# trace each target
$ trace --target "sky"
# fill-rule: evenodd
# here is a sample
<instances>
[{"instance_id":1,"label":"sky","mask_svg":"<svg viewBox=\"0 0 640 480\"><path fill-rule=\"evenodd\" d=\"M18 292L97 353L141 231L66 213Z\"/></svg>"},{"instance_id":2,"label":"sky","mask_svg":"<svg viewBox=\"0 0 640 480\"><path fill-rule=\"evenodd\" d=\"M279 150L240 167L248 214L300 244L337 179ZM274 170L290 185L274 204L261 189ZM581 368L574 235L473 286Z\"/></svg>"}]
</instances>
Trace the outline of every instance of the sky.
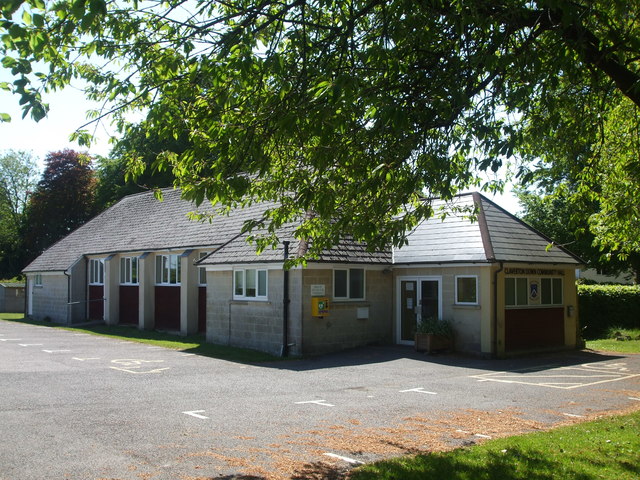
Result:
<instances>
[{"instance_id":1,"label":"sky","mask_svg":"<svg viewBox=\"0 0 640 480\"><path fill-rule=\"evenodd\" d=\"M87 152L94 155L108 156L111 149L109 137L117 133L108 123L103 123L94 131L95 141L90 148L80 147L75 143L69 141L69 136L77 129L87 122L85 112L96 108L96 104L88 101L81 90L77 88L67 87L64 91L46 95L43 100L51 106L48 116L36 123L29 116L23 120L18 97L0 89L0 112L10 114L13 120L8 123L0 123L0 151L9 149L31 151L42 169L44 156L49 152L58 151L67 148ZM504 194L494 196L488 193L483 194L511 213L518 214L519 206L516 198L511 192L511 186L507 185ZM0 68L0 82L13 80L6 70Z\"/></svg>"}]
</instances>

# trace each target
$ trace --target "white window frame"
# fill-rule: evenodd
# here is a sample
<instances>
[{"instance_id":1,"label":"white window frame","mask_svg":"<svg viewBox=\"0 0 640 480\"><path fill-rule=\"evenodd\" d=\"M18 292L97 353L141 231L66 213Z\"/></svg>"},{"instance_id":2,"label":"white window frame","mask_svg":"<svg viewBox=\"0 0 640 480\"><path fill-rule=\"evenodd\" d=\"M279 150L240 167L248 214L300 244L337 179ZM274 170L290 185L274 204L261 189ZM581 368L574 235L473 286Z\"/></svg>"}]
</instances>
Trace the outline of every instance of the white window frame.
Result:
<instances>
[{"instance_id":1,"label":"white window frame","mask_svg":"<svg viewBox=\"0 0 640 480\"><path fill-rule=\"evenodd\" d=\"M120 257L120 285L139 285L139 258L135 256ZM135 279L134 276L134 263L135 265Z\"/></svg>"},{"instance_id":2,"label":"white window frame","mask_svg":"<svg viewBox=\"0 0 640 480\"><path fill-rule=\"evenodd\" d=\"M162 286L177 286L181 285L181 256L177 254L156 254L155 265L156 270L155 275L155 284ZM175 282L172 278L172 274L175 270Z\"/></svg>"},{"instance_id":3,"label":"white window frame","mask_svg":"<svg viewBox=\"0 0 640 480\"><path fill-rule=\"evenodd\" d=\"M93 258L89 260L89 285L104 285L104 259Z\"/></svg>"},{"instance_id":4,"label":"white window frame","mask_svg":"<svg viewBox=\"0 0 640 480\"><path fill-rule=\"evenodd\" d=\"M33 278L34 278L34 284L33 282L34 287L41 287L43 286L43 282L42 278L43 278L42 274L35 274Z\"/></svg>"},{"instance_id":5,"label":"white window frame","mask_svg":"<svg viewBox=\"0 0 640 480\"><path fill-rule=\"evenodd\" d=\"M360 301L365 300L366 296L366 269L361 267L350 267L346 268L333 268L333 296L334 300L347 301ZM351 272L355 270L362 271L362 297L356 297L352 296L351 287ZM346 296L336 296L336 272L346 272Z\"/></svg>"},{"instance_id":6,"label":"white window frame","mask_svg":"<svg viewBox=\"0 0 640 480\"><path fill-rule=\"evenodd\" d=\"M206 274L206 267L202 266L198 266L198 283L200 287L205 286L207 285ZM199 260L201 260L211 253L209 252L200 252L199 255Z\"/></svg>"},{"instance_id":7,"label":"white window frame","mask_svg":"<svg viewBox=\"0 0 640 480\"><path fill-rule=\"evenodd\" d=\"M233 295L234 300L241 300L264 301L268 300L268 268L257 266L253 267L234 268L232 281ZM247 295L247 286L251 282L255 287L255 295ZM264 282L264 285L261 285L261 278ZM253 276L253 278L247 276L249 275Z\"/></svg>"},{"instance_id":8,"label":"white window frame","mask_svg":"<svg viewBox=\"0 0 640 480\"><path fill-rule=\"evenodd\" d=\"M479 305L479 284L477 275L456 275L454 280L455 284L454 286L455 292L455 305L471 305L475 306ZM458 280L461 279L475 279L475 301L470 302L464 301L460 301L459 297Z\"/></svg>"}]
</instances>

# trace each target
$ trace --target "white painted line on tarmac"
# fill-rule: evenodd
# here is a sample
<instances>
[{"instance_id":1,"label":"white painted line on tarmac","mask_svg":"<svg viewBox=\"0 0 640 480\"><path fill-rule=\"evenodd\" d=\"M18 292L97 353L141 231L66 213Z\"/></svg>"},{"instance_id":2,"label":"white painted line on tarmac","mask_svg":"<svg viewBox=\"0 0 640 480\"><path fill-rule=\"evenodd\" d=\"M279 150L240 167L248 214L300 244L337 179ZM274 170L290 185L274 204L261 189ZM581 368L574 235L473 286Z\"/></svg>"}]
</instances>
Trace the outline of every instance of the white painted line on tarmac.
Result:
<instances>
[{"instance_id":1,"label":"white painted line on tarmac","mask_svg":"<svg viewBox=\"0 0 640 480\"><path fill-rule=\"evenodd\" d=\"M437 393L435 392L426 391L423 387L417 387L419 388L408 389L399 391L399 393L413 392L426 394L433 395L437 395Z\"/></svg>"},{"instance_id":2,"label":"white painted line on tarmac","mask_svg":"<svg viewBox=\"0 0 640 480\"><path fill-rule=\"evenodd\" d=\"M331 407L335 407L335 405L329 403L324 400L314 400L312 401L307 401L293 402L296 404L315 404L323 406Z\"/></svg>"},{"instance_id":3,"label":"white painted line on tarmac","mask_svg":"<svg viewBox=\"0 0 640 480\"><path fill-rule=\"evenodd\" d=\"M170 368L168 367L150 370L141 371L137 371L130 368L125 368L113 367L114 366L110 367L109 368L129 373L136 374L161 373L159 372L161 372ZM137 367L132 367L135 368L139 368Z\"/></svg>"},{"instance_id":4,"label":"white painted line on tarmac","mask_svg":"<svg viewBox=\"0 0 640 480\"><path fill-rule=\"evenodd\" d=\"M457 429L456 432L466 434L471 434L471 432L462 430L461 429Z\"/></svg>"},{"instance_id":5,"label":"white painted line on tarmac","mask_svg":"<svg viewBox=\"0 0 640 480\"><path fill-rule=\"evenodd\" d=\"M195 356L196 354L191 353L188 353L184 354L179 355L185 357L191 356Z\"/></svg>"},{"instance_id":6,"label":"white painted line on tarmac","mask_svg":"<svg viewBox=\"0 0 640 480\"><path fill-rule=\"evenodd\" d=\"M475 434L475 436L480 438L491 439L492 437L488 435L479 434Z\"/></svg>"},{"instance_id":7,"label":"white painted line on tarmac","mask_svg":"<svg viewBox=\"0 0 640 480\"><path fill-rule=\"evenodd\" d=\"M18 338L19 339L12 338L8 338L10 339L0 339L0 341L6 342L7 341L22 341L22 339Z\"/></svg>"},{"instance_id":8,"label":"white painted line on tarmac","mask_svg":"<svg viewBox=\"0 0 640 480\"><path fill-rule=\"evenodd\" d=\"M99 360L101 358L97 357L82 358L76 357L72 357L72 359L79 361L95 360Z\"/></svg>"},{"instance_id":9,"label":"white painted line on tarmac","mask_svg":"<svg viewBox=\"0 0 640 480\"><path fill-rule=\"evenodd\" d=\"M200 419L208 419L209 417L199 414L206 411L204 410L197 410L195 411L186 411L181 413Z\"/></svg>"},{"instance_id":10,"label":"white painted line on tarmac","mask_svg":"<svg viewBox=\"0 0 640 480\"><path fill-rule=\"evenodd\" d=\"M66 349L54 350L50 350L44 349L41 351L48 353L59 353L70 352L71 350Z\"/></svg>"},{"instance_id":11,"label":"white painted line on tarmac","mask_svg":"<svg viewBox=\"0 0 640 480\"><path fill-rule=\"evenodd\" d=\"M564 416L575 418L584 418L584 416L582 415L567 413L563 413Z\"/></svg>"},{"instance_id":12,"label":"white painted line on tarmac","mask_svg":"<svg viewBox=\"0 0 640 480\"><path fill-rule=\"evenodd\" d=\"M628 397L628 399L636 401L640 401L640 398L632 397Z\"/></svg>"},{"instance_id":13,"label":"white painted line on tarmac","mask_svg":"<svg viewBox=\"0 0 640 480\"><path fill-rule=\"evenodd\" d=\"M332 453L324 453L324 455L330 457L334 458L353 464L357 464L361 465L365 463L364 462L351 458Z\"/></svg>"},{"instance_id":14,"label":"white painted line on tarmac","mask_svg":"<svg viewBox=\"0 0 640 480\"><path fill-rule=\"evenodd\" d=\"M165 347L155 346L148 346L147 349L162 349Z\"/></svg>"},{"instance_id":15,"label":"white painted line on tarmac","mask_svg":"<svg viewBox=\"0 0 640 480\"><path fill-rule=\"evenodd\" d=\"M43 346L43 344L18 344L23 347L36 346Z\"/></svg>"}]
</instances>

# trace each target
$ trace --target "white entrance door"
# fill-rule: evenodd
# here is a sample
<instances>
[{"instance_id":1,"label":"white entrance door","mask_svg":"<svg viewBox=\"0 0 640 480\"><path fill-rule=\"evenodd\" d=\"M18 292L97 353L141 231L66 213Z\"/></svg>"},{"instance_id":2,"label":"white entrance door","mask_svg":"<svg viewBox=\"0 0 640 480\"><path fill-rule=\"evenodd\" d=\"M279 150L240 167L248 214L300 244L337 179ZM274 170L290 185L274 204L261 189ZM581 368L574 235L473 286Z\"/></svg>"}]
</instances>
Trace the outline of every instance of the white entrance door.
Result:
<instances>
[{"instance_id":1,"label":"white entrance door","mask_svg":"<svg viewBox=\"0 0 640 480\"><path fill-rule=\"evenodd\" d=\"M414 336L418 322L431 317L442 319L441 277L399 277L397 284L398 293L397 298L399 302L396 311L396 335L397 343L410 345L414 344Z\"/></svg>"}]
</instances>

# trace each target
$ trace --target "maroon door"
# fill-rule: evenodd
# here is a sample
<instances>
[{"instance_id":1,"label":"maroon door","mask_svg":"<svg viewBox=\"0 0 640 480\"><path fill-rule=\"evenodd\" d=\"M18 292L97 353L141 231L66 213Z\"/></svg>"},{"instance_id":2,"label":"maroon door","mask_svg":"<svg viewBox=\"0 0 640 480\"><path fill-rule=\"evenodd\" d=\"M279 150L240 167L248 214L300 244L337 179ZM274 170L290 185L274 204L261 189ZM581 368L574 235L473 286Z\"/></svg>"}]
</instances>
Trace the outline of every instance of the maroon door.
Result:
<instances>
[{"instance_id":1,"label":"maroon door","mask_svg":"<svg viewBox=\"0 0 640 480\"><path fill-rule=\"evenodd\" d=\"M119 302L119 324L138 325L139 321L138 315L139 311L139 297L138 286L134 285L121 285L119 292L120 297Z\"/></svg>"},{"instance_id":2,"label":"maroon door","mask_svg":"<svg viewBox=\"0 0 640 480\"><path fill-rule=\"evenodd\" d=\"M180 331L180 286L155 286L155 328L174 331Z\"/></svg>"},{"instance_id":3,"label":"maroon door","mask_svg":"<svg viewBox=\"0 0 640 480\"><path fill-rule=\"evenodd\" d=\"M89 320L104 320L104 285L89 285L89 299L88 314Z\"/></svg>"},{"instance_id":4,"label":"maroon door","mask_svg":"<svg viewBox=\"0 0 640 480\"><path fill-rule=\"evenodd\" d=\"M524 350L564 346L564 310L562 306L552 308L518 308L505 310L505 347L506 351Z\"/></svg>"}]
</instances>

